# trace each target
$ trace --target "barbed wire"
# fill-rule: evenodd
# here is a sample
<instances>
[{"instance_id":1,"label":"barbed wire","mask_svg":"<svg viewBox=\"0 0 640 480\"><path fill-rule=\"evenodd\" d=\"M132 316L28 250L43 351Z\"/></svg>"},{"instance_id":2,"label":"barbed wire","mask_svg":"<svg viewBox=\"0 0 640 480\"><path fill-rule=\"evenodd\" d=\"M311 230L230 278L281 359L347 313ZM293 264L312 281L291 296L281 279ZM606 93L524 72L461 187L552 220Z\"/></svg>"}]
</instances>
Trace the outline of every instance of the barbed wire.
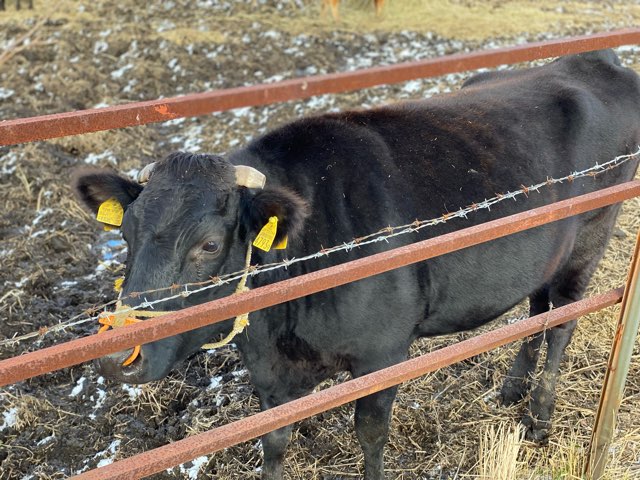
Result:
<instances>
[{"instance_id":1,"label":"barbed wire","mask_svg":"<svg viewBox=\"0 0 640 480\"><path fill-rule=\"evenodd\" d=\"M236 280L240 280L247 271L250 277L282 268L286 269L291 265L316 259L342 251L348 252L355 248L376 243L407 234L417 232L425 228L445 223L456 218L467 218L468 214L485 209L490 211L492 206L501 202L521 196L527 197L531 191L540 193L538 189L560 183L571 182L579 178L594 177L619 166L640 155L640 144L636 152L620 156L601 164L596 164L582 171L575 171L563 177L557 178L548 177L543 181L529 186L521 185L519 189L502 194L498 193L493 197L432 219L415 221L407 224L393 227L389 226L378 231L329 248L324 248L317 252L304 256L256 266L212 278L206 281L172 285L167 287L131 293L121 298L121 302L128 298L138 298L147 294L170 290L182 289L179 293L151 301L145 300L137 306L119 310L120 314L151 308L157 304L186 297L228 284ZM96 322L101 316L93 313L103 310L115 304L118 300L111 301L87 310L65 321L50 327L43 327L36 331L0 341L0 347L20 342L35 337L43 337L47 334L61 331L90 322ZM189 287L198 287L190 290Z\"/></svg>"}]
</instances>

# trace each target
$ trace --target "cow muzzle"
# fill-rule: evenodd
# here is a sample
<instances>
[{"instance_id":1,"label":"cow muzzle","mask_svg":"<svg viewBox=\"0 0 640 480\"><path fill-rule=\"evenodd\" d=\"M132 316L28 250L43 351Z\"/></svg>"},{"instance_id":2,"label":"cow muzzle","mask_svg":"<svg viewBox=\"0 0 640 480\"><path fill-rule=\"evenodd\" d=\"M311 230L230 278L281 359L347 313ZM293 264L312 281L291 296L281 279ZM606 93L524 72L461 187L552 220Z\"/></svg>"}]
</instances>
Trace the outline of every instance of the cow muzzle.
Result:
<instances>
[{"instance_id":1,"label":"cow muzzle","mask_svg":"<svg viewBox=\"0 0 640 480\"><path fill-rule=\"evenodd\" d=\"M124 367L123 363L132 356L133 348L123 351L110 354L95 360L94 364L98 373L108 379L122 383L140 384L162 379L168 375L174 365L174 357L169 349L164 349L160 352L153 348L154 344L142 345L139 353L133 361Z\"/></svg>"},{"instance_id":2,"label":"cow muzzle","mask_svg":"<svg viewBox=\"0 0 640 480\"><path fill-rule=\"evenodd\" d=\"M144 383L146 375L144 373L144 356L141 351L133 361L126 366L122 366L132 355L133 349L114 353L95 360L95 366L99 374L109 379L122 382L133 383Z\"/></svg>"},{"instance_id":3,"label":"cow muzzle","mask_svg":"<svg viewBox=\"0 0 640 480\"><path fill-rule=\"evenodd\" d=\"M171 355L172 348L163 355L157 355L155 350L167 350L162 348L162 341L157 344L153 343L142 346L138 345L130 349L107 355L96 360L95 364L100 374L112 380L129 383L144 383L162 378L168 374L173 364L174 355ZM102 333L110 328L120 328L140 322L135 316L146 317L154 317L163 315L170 312L136 310L132 311L131 307L122 304L118 300L115 312L101 314L99 321L102 325L98 333ZM150 359L157 359L151 362Z\"/></svg>"}]
</instances>

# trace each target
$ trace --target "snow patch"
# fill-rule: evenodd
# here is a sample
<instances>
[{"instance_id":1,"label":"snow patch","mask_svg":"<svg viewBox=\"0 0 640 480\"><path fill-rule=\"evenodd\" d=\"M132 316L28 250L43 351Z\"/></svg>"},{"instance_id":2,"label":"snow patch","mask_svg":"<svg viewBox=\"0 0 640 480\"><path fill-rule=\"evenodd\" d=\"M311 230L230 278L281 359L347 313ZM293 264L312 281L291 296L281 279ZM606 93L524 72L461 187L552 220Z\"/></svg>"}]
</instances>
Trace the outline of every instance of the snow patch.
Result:
<instances>
[{"instance_id":1,"label":"snow patch","mask_svg":"<svg viewBox=\"0 0 640 480\"><path fill-rule=\"evenodd\" d=\"M514 324L518 322L526 319L529 318L527 314L522 314L522 315L515 317L514 317L507 319L507 323L510 324Z\"/></svg>"},{"instance_id":2,"label":"snow patch","mask_svg":"<svg viewBox=\"0 0 640 480\"><path fill-rule=\"evenodd\" d=\"M243 108L239 108L232 110L232 114L236 117L239 118L247 116L251 111L251 107L241 107Z\"/></svg>"},{"instance_id":3,"label":"snow patch","mask_svg":"<svg viewBox=\"0 0 640 480\"><path fill-rule=\"evenodd\" d=\"M265 79L264 78L264 83L269 83L278 82L284 80L285 77L283 75L277 74L275 75L274 75Z\"/></svg>"},{"instance_id":4,"label":"snow patch","mask_svg":"<svg viewBox=\"0 0 640 480\"><path fill-rule=\"evenodd\" d=\"M277 31L273 30L269 30L261 34L266 38L268 38L276 40L280 38L281 37L281 33Z\"/></svg>"},{"instance_id":5,"label":"snow patch","mask_svg":"<svg viewBox=\"0 0 640 480\"><path fill-rule=\"evenodd\" d=\"M98 453L92 458L96 459L104 456L111 453L111 457L101 459L97 464L97 468L98 468L114 463L114 457L121 442L120 440L114 440L106 449Z\"/></svg>"},{"instance_id":6,"label":"snow patch","mask_svg":"<svg viewBox=\"0 0 640 480\"><path fill-rule=\"evenodd\" d=\"M94 408L93 406L94 411L100 408L104 404L107 395L105 390L99 389L97 389L96 392L98 396L98 397L95 401ZM92 395L90 400L94 400L94 396Z\"/></svg>"},{"instance_id":7,"label":"snow patch","mask_svg":"<svg viewBox=\"0 0 640 480\"><path fill-rule=\"evenodd\" d=\"M129 70L133 68L133 64L128 64L116 70L111 72L111 78L115 80L122 78L125 73Z\"/></svg>"},{"instance_id":8,"label":"snow patch","mask_svg":"<svg viewBox=\"0 0 640 480\"><path fill-rule=\"evenodd\" d=\"M127 384L122 384L122 390L126 391L131 399L133 400L137 398L142 392L142 389L139 387L133 387Z\"/></svg>"},{"instance_id":9,"label":"snow patch","mask_svg":"<svg viewBox=\"0 0 640 480\"><path fill-rule=\"evenodd\" d=\"M117 165L117 160L111 151L107 151L102 153L98 154L91 153L85 158L84 163L92 165L96 165L100 160L106 160L115 165Z\"/></svg>"},{"instance_id":10,"label":"snow patch","mask_svg":"<svg viewBox=\"0 0 640 480\"><path fill-rule=\"evenodd\" d=\"M100 40L95 42L93 50L94 55L97 55L104 52L108 49L109 46L107 42Z\"/></svg>"},{"instance_id":11,"label":"snow patch","mask_svg":"<svg viewBox=\"0 0 640 480\"><path fill-rule=\"evenodd\" d=\"M47 234L45 233L49 233L50 230L44 229L31 233L30 236L31 238L35 238Z\"/></svg>"},{"instance_id":12,"label":"snow patch","mask_svg":"<svg viewBox=\"0 0 640 480\"><path fill-rule=\"evenodd\" d=\"M18 158L14 152L10 152L2 158L0 165L0 173L3 175L10 175L14 173L16 169L16 165Z\"/></svg>"},{"instance_id":13,"label":"snow patch","mask_svg":"<svg viewBox=\"0 0 640 480\"><path fill-rule=\"evenodd\" d=\"M36 446L41 446L55 439L55 435L53 434L49 436L44 438L37 442Z\"/></svg>"},{"instance_id":14,"label":"snow patch","mask_svg":"<svg viewBox=\"0 0 640 480\"><path fill-rule=\"evenodd\" d=\"M176 28L176 24L173 22L169 20L162 20L164 21L160 22L156 30L159 34L165 31L172 30Z\"/></svg>"},{"instance_id":15,"label":"snow patch","mask_svg":"<svg viewBox=\"0 0 640 480\"><path fill-rule=\"evenodd\" d=\"M86 380L86 378L84 377L80 377L77 382L76 386L74 387L69 395L69 397L75 397L79 395L83 389L84 384Z\"/></svg>"},{"instance_id":16,"label":"snow patch","mask_svg":"<svg viewBox=\"0 0 640 480\"><path fill-rule=\"evenodd\" d=\"M200 146L203 142L202 133L204 129L204 125L192 125L186 132L186 136L178 135L170 138L169 142L173 144L180 144L182 145L181 149L186 151L195 152L199 151L201 149Z\"/></svg>"},{"instance_id":17,"label":"snow patch","mask_svg":"<svg viewBox=\"0 0 640 480\"><path fill-rule=\"evenodd\" d=\"M211 378L209 386L208 385L207 389L215 389L219 387L221 385L223 377L219 376L218 376Z\"/></svg>"},{"instance_id":18,"label":"snow patch","mask_svg":"<svg viewBox=\"0 0 640 480\"><path fill-rule=\"evenodd\" d=\"M493 390L483 396L483 401L488 404L491 403L495 402L498 397L499 397L499 393L495 390Z\"/></svg>"},{"instance_id":19,"label":"snow patch","mask_svg":"<svg viewBox=\"0 0 640 480\"><path fill-rule=\"evenodd\" d=\"M15 94L15 91L7 88L4 88L0 87L0 100L5 100L9 98Z\"/></svg>"},{"instance_id":20,"label":"snow patch","mask_svg":"<svg viewBox=\"0 0 640 480\"><path fill-rule=\"evenodd\" d=\"M403 91L407 93L412 94L419 92L422 88L422 82L418 80L412 80L414 81L410 81L406 82L403 88Z\"/></svg>"},{"instance_id":21,"label":"snow patch","mask_svg":"<svg viewBox=\"0 0 640 480\"><path fill-rule=\"evenodd\" d=\"M182 474L187 476L185 477L193 480L197 480L199 476L199 472L202 467L208 462L208 456L203 456L192 460L190 463L193 465L189 468L185 468L183 464L179 466L181 475Z\"/></svg>"},{"instance_id":22,"label":"snow patch","mask_svg":"<svg viewBox=\"0 0 640 480\"><path fill-rule=\"evenodd\" d=\"M37 212L37 215L32 222L32 225L36 225L47 215L53 212L54 211L50 208L46 208Z\"/></svg>"},{"instance_id":23,"label":"snow patch","mask_svg":"<svg viewBox=\"0 0 640 480\"><path fill-rule=\"evenodd\" d=\"M0 431L7 429L5 428L10 428L16 425L17 421L18 407L13 407L3 413L3 422L0 426Z\"/></svg>"}]
</instances>

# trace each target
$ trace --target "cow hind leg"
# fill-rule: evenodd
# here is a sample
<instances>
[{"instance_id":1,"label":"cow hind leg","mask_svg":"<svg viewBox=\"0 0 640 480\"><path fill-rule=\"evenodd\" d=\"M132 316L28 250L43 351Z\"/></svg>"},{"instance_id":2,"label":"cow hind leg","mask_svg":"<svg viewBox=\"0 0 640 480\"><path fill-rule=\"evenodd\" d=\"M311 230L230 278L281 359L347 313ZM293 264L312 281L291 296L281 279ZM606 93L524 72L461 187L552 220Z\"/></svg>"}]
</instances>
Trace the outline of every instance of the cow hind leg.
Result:
<instances>
[{"instance_id":1,"label":"cow hind leg","mask_svg":"<svg viewBox=\"0 0 640 480\"><path fill-rule=\"evenodd\" d=\"M555 393L559 372L560 364L565 350L570 341L576 326L576 320L572 320L564 324L545 332L547 347L547 355L543 371L538 380L536 386L531 395L528 412L523 419L523 424L527 427L526 438L537 443L545 443L548 439L551 423L551 419L555 406ZM577 297L569 297L559 298L555 306L559 307L579 300L582 296Z\"/></svg>"},{"instance_id":2,"label":"cow hind leg","mask_svg":"<svg viewBox=\"0 0 640 480\"><path fill-rule=\"evenodd\" d=\"M576 326L576 319L563 324L541 333L546 340L547 350L544 368L530 397L528 413L523 417L523 424L527 427L526 438L537 443L546 443L551 425L551 419L555 406L555 394L561 361L565 350L570 341ZM570 260L567 267L552 282L549 293L551 303L555 309L582 299L594 270L601 255L597 250L595 256L585 263L574 263ZM578 254L579 259L585 258Z\"/></svg>"},{"instance_id":3,"label":"cow hind leg","mask_svg":"<svg viewBox=\"0 0 640 480\"><path fill-rule=\"evenodd\" d=\"M531 379L535 372L538 362L542 342L544 334L540 333L530 337L524 341L509 373L504 382L501 393L501 400L504 405L512 405L524 399L529 393ZM543 313L549 309L549 290L547 285L530 297L530 317Z\"/></svg>"},{"instance_id":4,"label":"cow hind leg","mask_svg":"<svg viewBox=\"0 0 640 480\"><path fill-rule=\"evenodd\" d=\"M572 253L566 264L551 281L549 288L549 297L552 305L557 308L582 299L592 275L603 254L613 227L619 206L611 206L597 211L587 224L583 226ZM530 398L528 414L524 417L523 422L527 427L526 438L539 443L546 443L551 425L551 419L555 406L555 394L561 360L575 330L577 320L573 320L542 333L547 342L547 354L543 371Z\"/></svg>"}]
</instances>

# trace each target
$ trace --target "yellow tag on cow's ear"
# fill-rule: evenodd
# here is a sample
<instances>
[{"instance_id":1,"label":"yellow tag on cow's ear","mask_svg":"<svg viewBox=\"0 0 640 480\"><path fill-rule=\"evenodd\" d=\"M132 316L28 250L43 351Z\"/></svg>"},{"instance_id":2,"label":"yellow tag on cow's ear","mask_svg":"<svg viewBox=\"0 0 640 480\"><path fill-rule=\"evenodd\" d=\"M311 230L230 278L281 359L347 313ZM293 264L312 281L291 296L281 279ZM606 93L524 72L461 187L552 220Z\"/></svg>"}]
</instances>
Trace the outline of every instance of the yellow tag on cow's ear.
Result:
<instances>
[{"instance_id":1,"label":"yellow tag on cow's ear","mask_svg":"<svg viewBox=\"0 0 640 480\"><path fill-rule=\"evenodd\" d=\"M115 198L111 198L100 204L96 218L98 221L111 226L120 226L122 222L124 211L120 203Z\"/></svg>"},{"instance_id":2,"label":"yellow tag on cow's ear","mask_svg":"<svg viewBox=\"0 0 640 480\"><path fill-rule=\"evenodd\" d=\"M119 293L122 289L122 285L124 280L124 277L120 277L114 280L114 290Z\"/></svg>"},{"instance_id":3,"label":"yellow tag on cow's ear","mask_svg":"<svg viewBox=\"0 0 640 480\"><path fill-rule=\"evenodd\" d=\"M274 216L269 218L268 223L264 225L258 234L253 243L255 247L267 252L271 249L272 245L277 233L277 225L278 219Z\"/></svg>"},{"instance_id":4,"label":"yellow tag on cow's ear","mask_svg":"<svg viewBox=\"0 0 640 480\"><path fill-rule=\"evenodd\" d=\"M275 247L276 250L283 250L287 248L288 242L288 238L286 235Z\"/></svg>"}]
</instances>

